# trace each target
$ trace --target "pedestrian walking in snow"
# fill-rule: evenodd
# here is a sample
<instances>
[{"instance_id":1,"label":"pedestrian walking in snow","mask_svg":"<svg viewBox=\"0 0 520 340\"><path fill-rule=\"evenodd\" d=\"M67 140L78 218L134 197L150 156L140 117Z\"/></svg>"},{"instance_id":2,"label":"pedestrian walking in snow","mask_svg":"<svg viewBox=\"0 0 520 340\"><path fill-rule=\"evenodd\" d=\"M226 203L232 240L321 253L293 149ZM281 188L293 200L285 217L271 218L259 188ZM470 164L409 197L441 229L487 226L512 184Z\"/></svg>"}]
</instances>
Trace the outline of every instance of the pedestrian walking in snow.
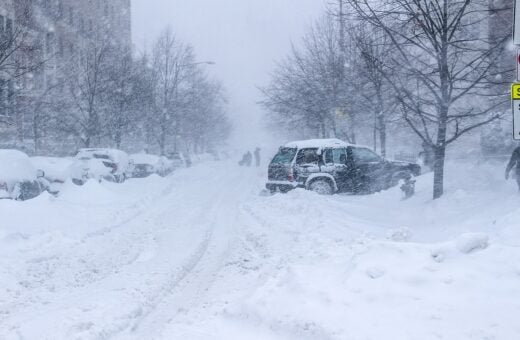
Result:
<instances>
[{"instance_id":1,"label":"pedestrian walking in snow","mask_svg":"<svg viewBox=\"0 0 520 340\"><path fill-rule=\"evenodd\" d=\"M245 165L249 167L251 167L252 163L252 159L253 157L251 152L249 151L248 151L245 156Z\"/></svg>"},{"instance_id":2,"label":"pedestrian walking in snow","mask_svg":"<svg viewBox=\"0 0 520 340\"><path fill-rule=\"evenodd\" d=\"M244 154L243 154L242 158L239 162L238 164L241 166L245 166L247 161L247 153L246 153Z\"/></svg>"},{"instance_id":3,"label":"pedestrian walking in snow","mask_svg":"<svg viewBox=\"0 0 520 340\"><path fill-rule=\"evenodd\" d=\"M261 158L260 153L261 149L257 147L254 152L255 162L256 163L256 167L260 167L260 160L261 162L260 156Z\"/></svg>"},{"instance_id":4,"label":"pedestrian walking in snow","mask_svg":"<svg viewBox=\"0 0 520 340\"><path fill-rule=\"evenodd\" d=\"M510 176L510 173L513 168L515 168L515 175L519 190L520 190L520 147L517 147L513 152L510 160L506 168L505 178L508 180Z\"/></svg>"}]
</instances>

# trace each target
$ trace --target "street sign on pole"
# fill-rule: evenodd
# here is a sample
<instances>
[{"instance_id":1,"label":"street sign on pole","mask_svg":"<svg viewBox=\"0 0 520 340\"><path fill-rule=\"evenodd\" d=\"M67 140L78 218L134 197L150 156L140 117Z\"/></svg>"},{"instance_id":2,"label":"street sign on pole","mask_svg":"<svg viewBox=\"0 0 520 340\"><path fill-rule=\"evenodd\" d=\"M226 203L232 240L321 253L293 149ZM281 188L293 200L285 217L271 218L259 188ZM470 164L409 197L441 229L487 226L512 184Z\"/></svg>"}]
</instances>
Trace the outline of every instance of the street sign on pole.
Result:
<instances>
[{"instance_id":1,"label":"street sign on pole","mask_svg":"<svg viewBox=\"0 0 520 340\"><path fill-rule=\"evenodd\" d=\"M516 81L519 82L520 82L520 49L517 49L516 58Z\"/></svg>"},{"instance_id":2,"label":"street sign on pole","mask_svg":"<svg viewBox=\"0 0 520 340\"><path fill-rule=\"evenodd\" d=\"M520 83L514 83L513 85L512 83L511 94L512 100L513 122L513 138L516 140L520 140Z\"/></svg>"},{"instance_id":3,"label":"street sign on pole","mask_svg":"<svg viewBox=\"0 0 520 340\"><path fill-rule=\"evenodd\" d=\"M520 0L515 0L514 17L513 39L513 43L516 45L520 45Z\"/></svg>"}]
</instances>

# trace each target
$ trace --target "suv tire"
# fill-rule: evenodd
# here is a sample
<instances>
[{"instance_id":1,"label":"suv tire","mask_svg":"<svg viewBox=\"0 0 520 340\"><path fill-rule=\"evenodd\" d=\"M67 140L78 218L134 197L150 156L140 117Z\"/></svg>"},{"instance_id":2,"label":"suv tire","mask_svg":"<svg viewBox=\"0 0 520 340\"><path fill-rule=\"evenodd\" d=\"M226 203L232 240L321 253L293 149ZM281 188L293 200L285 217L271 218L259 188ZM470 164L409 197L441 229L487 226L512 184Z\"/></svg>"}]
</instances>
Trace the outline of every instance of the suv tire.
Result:
<instances>
[{"instance_id":1,"label":"suv tire","mask_svg":"<svg viewBox=\"0 0 520 340\"><path fill-rule=\"evenodd\" d=\"M309 186L309 190L315 192L320 195L331 195L335 192L329 180L323 179L316 179L311 182Z\"/></svg>"}]
</instances>

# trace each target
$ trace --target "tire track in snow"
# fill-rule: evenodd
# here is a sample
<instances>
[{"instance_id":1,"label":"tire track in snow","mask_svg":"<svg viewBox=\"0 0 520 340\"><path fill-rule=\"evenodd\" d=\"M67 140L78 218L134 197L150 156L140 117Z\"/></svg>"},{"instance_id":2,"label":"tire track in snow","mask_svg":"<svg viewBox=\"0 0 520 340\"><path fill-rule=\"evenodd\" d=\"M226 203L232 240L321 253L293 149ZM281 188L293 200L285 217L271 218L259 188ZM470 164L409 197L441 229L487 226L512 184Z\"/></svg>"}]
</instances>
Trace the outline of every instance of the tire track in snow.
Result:
<instances>
[{"instance_id":1,"label":"tire track in snow","mask_svg":"<svg viewBox=\"0 0 520 340\"><path fill-rule=\"evenodd\" d=\"M39 309L35 304L41 304L40 308L44 306L51 306L57 301L62 300L64 295L74 295L78 289L88 290L88 286L95 284L117 274L122 268L134 264L143 250L143 240L151 237L150 232L143 234L139 232L139 227L123 228L133 224L138 226L142 220L149 219L150 215L156 214L162 210L153 205L159 201L166 199L172 192L177 182L173 175L165 188L151 198L142 199L137 203L133 203L130 207L141 207L137 212L133 212L131 216L109 227L105 227L84 236L81 240L70 245L64 251L63 247L49 256L40 256L27 261L29 265L28 274L21 276L32 281L26 281L26 297L20 296L20 302L16 307L13 305L9 306L9 314L3 316L2 321L6 321L12 315L16 315L19 310L24 308ZM72 283L60 288L56 297L52 298L54 288L44 287L48 281L52 280L54 276L63 274L63 270L73 275ZM97 270L96 262L102 266L106 267L104 271ZM16 331L16 321L11 324L11 330ZM136 211L125 206L121 211ZM204 244L210 241L205 241L201 247L204 248ZM0 338L2 330L3 325L0 329ZM108 246L99 246L104 243ZM188 266L184 269L189 270Z\"/></svg>"},{"instance_id":2,"label":"tire track in snow","mask_svg":"<svg viewBox=\"0 0 520 340\"><path fill-rule=\"evenodd\" d=\"M10 313L0 313L0 324L18 311L38 303L49 304L53 299L49 297L61 285L66 285L60 289L75 289L88 285L106 278L111 273L100 269L95 260L101 258L111 258L107 256L94 256L96 250L102 250L113 251L114 248L102 249L98 243L94 246L90 245L101 237L105 237L114 231L130 223L146 213L148 208L171 190L173 184L171 183L159 193L118 209L113 215L121 215L125 212L132 211L130 216L110 226L88 233L80 239L69 243L66 248L54 248L49 246L45 248L39 247L25 252L30 254L38 252L38 255L24 261L25 265L20 273L20 268L15 268L16 272L11 274L18 278L20 290L7 305L2 306ZM117 256L112 257L118 259L112 262L111 268L124 266L133 263L136 258L131 250L139 246L137 242L126 242L126 248ZM114 244L122 244L122 238L111 236ZM80 253L84 254L80 259L76 256ZM57 286L56 277L60 278ZM85 252L80 249L89 250ZM138 241L139 237L134 239Z\"/></svg>"},{"instance_id":3,"label":"tire track in snow","mask_svg":"<svg viewBox=\"0 0 520 340\"><path fill-rule=\"evenodd\" d=\"M249 191L248 183L250 174L243 175L236 184L237 178L232 179L233 183L228 183L227 173L225 180L218 182L233 190L221 190L218 199L212 199L213 206L208 214L210 222L206 231L207 236L190 259L183 267L181 272L173 275L163 289L150 300L145 311L132 321L131 326L124 329L118 334L114 333L109 338L124 339L132 338L139 339L146 338L150 339L155 338L152 334L158 335L161 330L175 319L175 316L186 311L203 300L203 296L209 289L224 266L236 236L234 230L237 226L238 205L243 194ZM228 212L235 209L233 213Z\"/></svg>"}]
</instances>

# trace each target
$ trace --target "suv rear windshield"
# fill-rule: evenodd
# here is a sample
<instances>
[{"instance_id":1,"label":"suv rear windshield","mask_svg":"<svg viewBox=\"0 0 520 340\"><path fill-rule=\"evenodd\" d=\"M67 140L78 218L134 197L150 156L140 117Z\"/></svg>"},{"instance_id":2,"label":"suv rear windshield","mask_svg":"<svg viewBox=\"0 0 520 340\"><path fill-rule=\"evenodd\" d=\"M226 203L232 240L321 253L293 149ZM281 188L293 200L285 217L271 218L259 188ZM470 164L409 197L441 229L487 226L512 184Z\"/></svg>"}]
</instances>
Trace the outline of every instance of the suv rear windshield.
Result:
<instances>
[{"instance_id":1,"label":"suv rear windshield","mask_svg":"<svg viewBox=\"0 0 520 340\"><path fill-rule=\"evenodd\" d=\"M107 155L103 154L94 154L93 157L97 159L103 159L108 160L111 158Z\"/></svg>"},{"instance_id":2,"label":"suv rear windshield","mask_svg":"<svg viewBox=\"0 0 520 340\"><path fill-rule=\"evenodd\" d=\"M291 163L294 158L296 154L297 150L296 148L280 148L279 152L276 154L271 163L274 164L287 164Z\"/></svg>"}]
</instances>

